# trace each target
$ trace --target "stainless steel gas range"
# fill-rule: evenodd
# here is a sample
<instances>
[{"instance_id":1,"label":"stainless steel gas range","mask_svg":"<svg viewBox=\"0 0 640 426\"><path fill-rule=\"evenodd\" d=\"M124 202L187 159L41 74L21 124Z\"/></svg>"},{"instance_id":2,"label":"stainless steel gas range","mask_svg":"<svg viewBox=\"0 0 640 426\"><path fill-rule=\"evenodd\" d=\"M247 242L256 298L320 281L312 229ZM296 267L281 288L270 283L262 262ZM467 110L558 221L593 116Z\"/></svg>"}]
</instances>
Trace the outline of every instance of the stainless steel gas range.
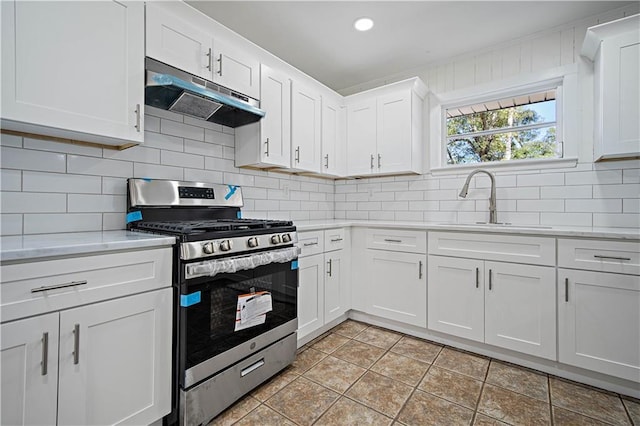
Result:
<instances>
[{"instance_id":1,"label":"stainless steel gas range","mask_svg":"<svg viewBox=\"0 0 640 426\"><path fill-rule=\"evenodd\" d=\"M196 425L205 424L240 397L290 364L295 357L297 320L298 254L296 229L291 221L241 219L242 189L237 186L151 179L129 179L127 226L129 230L177 236L174 252L175 313L174 318L174 410L165 420L165 424Z\"/></svg>"}]
</instances>

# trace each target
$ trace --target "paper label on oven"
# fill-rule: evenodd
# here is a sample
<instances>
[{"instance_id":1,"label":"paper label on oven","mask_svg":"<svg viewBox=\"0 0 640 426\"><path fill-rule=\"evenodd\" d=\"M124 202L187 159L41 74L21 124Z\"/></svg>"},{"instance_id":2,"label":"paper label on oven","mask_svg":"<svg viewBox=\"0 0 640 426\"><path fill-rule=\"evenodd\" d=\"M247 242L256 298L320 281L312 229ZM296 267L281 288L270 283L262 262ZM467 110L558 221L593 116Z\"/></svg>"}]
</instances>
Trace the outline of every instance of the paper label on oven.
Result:
<instances>
[{"instance_id":1,"label":"paper label on oven","mask_svg":"<svg viewBox=\"0 0 640 426\"><path fill-rule=\"evenodd\" d=\"M234 331L237 331L265 323L266 319L266 313L272 311L272 298L269 292L264 291L255 293L242 295L238 296L236 316L235 327Z\"/></svg>"}]
</instances>

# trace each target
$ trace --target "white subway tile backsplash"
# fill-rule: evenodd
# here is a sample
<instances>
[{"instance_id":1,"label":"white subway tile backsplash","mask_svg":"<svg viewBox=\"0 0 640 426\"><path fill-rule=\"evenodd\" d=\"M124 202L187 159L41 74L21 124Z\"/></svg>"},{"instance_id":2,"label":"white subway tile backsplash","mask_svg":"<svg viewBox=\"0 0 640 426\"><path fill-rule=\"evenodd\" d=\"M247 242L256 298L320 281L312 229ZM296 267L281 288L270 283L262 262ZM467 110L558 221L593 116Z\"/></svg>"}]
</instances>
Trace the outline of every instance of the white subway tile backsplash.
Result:
<instances>
[{"instance_id":1,"label":"white subway tile backsplash","mask_svg":"<svg viewBox=\"0 0 640 426\"><path fill-rule=\"evenodd\" d=\"M363 193L358 192L360 193L349 193L345 194L346 198L346 201L369 201L373 196L374 195L371 196L367 193L361 192Z\"/></svg>"},{"instance_id":2,"label":"white subway tile backsplash","mask_svg":"<svg viewBox=\"0 0 640 426\"><path fill-rule=\"evenodd\" d=\"M144 127L145 131L160 133L160 118L152 115L145 114L144 121Z\"/></svg>"},{"instance_id":3,"label":"white subway tile backsplash","mask_svg":"<svg viewBox=\"0 0 640 426\"><path fill-rule=\"evenodd\" d=\"M183 138L157 133L145 131L145 146L151 148L156 148L166 150L176 151L181 152L184 150L184 142Z\"/></svg>"},{"instance_id":4,"label":"white subway tile backsplash","mask_svg":"<svg viewBox=\"0 0 640 426\"><path fill-rule=\"evenodd\" d=\"M357 205L357 209L359 210L380 211L382 207L382 203L380 202L358 202ZM388 210L393 210L385 206L387 211Z\"/></svg>"},{"instance_id":5,"label":"white subway tile backsplash","mask_svg":"<svg viewBox=\"0 0 640 426\"><path fill-rule=\"evenodd\" d=\"M301 191L290 191L290 195L289 195L291 200L308 201L310 198L310 194L309 192Z\"/></svg>"},{"instance_id":6,"label":"white subway tile backsplash","mask_svg":"<svg viewBox=\"0 0 640 426\"><path fill-rule=\"evenodd\" d=\"M160 150L156 148L151 148L143 146L137 146L119 151L109 150L105 149L103 157L109 159L148 163L156 164L160 164Z\"/></svg>"},{"instance_id":7,"label":"white subway tile backsplash","mask_svg":"<svg viewBox=\"0 0 640 426\"><path fill-rule=\"evenodd\" d=\"M156 165L141 163L133 163L134 167L133 173L133 177L139 178L160 179L180 180L184 180L183 168L163 165Z\"/></svg>"},{"instance_id":8,"label":"white subway tile backsplash","mask_svg":"<svg viewBox=\"0 0 640 426\"><path fill-rule=\"evenodd\" d=\"M420 180L410 181L408 191L422 191L435 190L439 189L439 180L432 178L430 179L426 179Z\"/></svg>"},{"instance_id":9,"label":"white subway tile backsplash","mask_svg":"<svg viewBox=\"0 0 640 426\"><path fill-rule=\"evenodd\" d=\"M640 183L640 169L625 169L627 170L623 170L623 183L625 184L636 183Z\"/></svg>"},{"instance_id":10,"label":"white subway tile backsplash","mask_svg":"<svg viewBox=\"0 0 640 426\"><path fill-rule=\"evenodd\" d=\"M439 209L446 211L476 211L476 202L472 200L464 199L453 201L439 201Z\"/></svg>"},{"instance_id":11,"label":"white subway tile backsplash","mask_svg":"<svg viewBox=\"0 0 640 426\"><path fill-rule=\"evenodd\" d=\"M564 212L564 200L517 200L517 210L521 212Z\"/></svg>"},{"instance_id":12,"label":"white subway tile backsplash","mask_svg":"<svg viewBox=\"0 0 640 426\"><path fill-rule=\"evenodd\" d=\"M565 185L565 173L545 173L541 172L541 173L526 174L518 175L516 181L517 179L517 187L531 187L550 186Z\"/></svg>"},{"instance_id":13,"label":"white subway tile backsplash","mask_svg":"<svg viewBox=\"0 0 640 426\"><path fill-rule=\"evenodd\" d=\"M0 145L3 146L8 146L12 147L21 148L22 146L22 142L23 138L19 136L7 134L2 133L1 135L0 133Z\"/></svg>"},{"instance_id":14,"label":"white subway tile backsplash","mask_svg":"<svg viewBox=\"0 0 640 426\"><path fill-rule=\"evenodd\" d=\"M184 168L184 180L189 181L201 182L210 183L223 183L223 173L215 171L207 170L194 169Z\"/></svg>"},{"instance_id":15,"label":"white subway tile backsplash","mask_svg":"<svg viewBox=\"0 0 640 426\"><path fill-rule=\"evenodd\" d=\"M407 201L395 201L393 202L386 202L382 204L382 208L385 210L403 211L407 211L410 209L408 208L409 202Z\"/></svg>"},{"instance_id":16,"label":"white subway tile backsplash","mask_svg":"<svg viewBox=\"0 0 640 426\"><path fill-rule=\"evenodd\" d=\"M302 202L298 201L282 200L284 201L280 201L279 208L280 210L287 211L293 211L300 210L301 208L301 203Z\"/></svg>"},{"instance_id":17,"label":"white subway tile backsplash","mask_svg":"<svg viewBox=\"0 0 640 426\"><path fill-rule=\"evenodd\" d=\"M280 187L280 180L275 178L267 177L260 177L256 176L254 180L254 185L257 187L275 189L279 189Z\"/></svg>"},{"instance_id":18,"label":"white subway tile backsplash","mask_svg":"<svg viewBox=\"0 0 640 426\"><path fill-rule=\"evenodd\" d=\"M68 212L73 213L96 213L105 212L109 213L122 212L126 210L126 195L95 195L73 194L68 194Z\"/></svg>"},{"instance_id":19,"label":"white subway tile backsplash","mask_svg":"<svg viewBox=\"0 0 640 426\"><path fill-rule=\"evenodd\" d=\"M0 189L3 191L20 191L22 187L22 171L18 170L6 169L2 169L0 176Z\"/></svg>"},{"instance_id":20,"label":"white subway tile backsplash","mask_svg":"<svg viewBox=\"0 0 640 426\"><path fill-rule=\"evenodd\" d=\"M622 199L590 199L586 200L578 199L567 199L565 202L565 212L582 212L605 213L622 213Z\"/></svg>"},{"instance_id":21,"label":"white subway tile backsplash","mask_svg":"<svg viewBox=\"0 0 640 426\"><path fill-rule=\"evenodd\" d=\"M395 215L393 211L370 211L369 214L369 220L377 220L392 221L395 219Z\"/></svg>"},{"instance_id":22,"label":"white subway tile backsplash","mask_svg":"<svg viewBox=\"0 0 640 426\"><path fill-rule=\"evenodd\" d=\"M271 200L286 200L289 198L287 194L286 195L284 190L274 189L268 189L267 192L267 198Z\"/></svg>"},{"instance_id":23,"label":"white subway tile backsplash","mask_svg":"<svg viewBox=\"0 0 640 426\"><path fill-rule=\"evenodd\" d=\"M85 214L66 213L62 214L24 214L24 234L58 233L69 232L77 232L102 230L102 214L98 213Z\"/></svg>"},{"instance_id":24,"label":"white subway tile backsplash","mask_svg":"<svg viewBox=\"0 0 640 426\"><path fill-rule=\"evenodd\" d=\"M174 121L162 119L161 122L161 133L173 136L195 140L204 141L205 139L205 128L197 127Z\"/></svg>"},{"instance_id":25,"label":"white subway tile backsplash","mask_svg":"<svg viewBox=\"0 0 640 426\"><path fill-rule=\"evenodd\" d=\"M593 226L593 213L558 213L542 212L540 215L540 224L552 226L554 225L588 227Z\"/></svg>"},{"instance_id":26,"label":"white subway tile backsplash","mask_svg":"<svg viewBox=\"0 0 640 426\"><path fill-rule=\"evenodd\" d=\"M47 151L61 153L73 154L89 156L100 157L103 155L103 149L101 148L89 146L63 143L40 139L35 139L24 137L23 140L23 148L35 150Z\"/></svg>"},{"instance_id":27,"label":"white subway tile backsplash","mask_svg":"<svg viewBox=\"0 0 640 426\"><path fill-rule=\"evenodd\" d=\"M187 168L200 169L204 169L204 156L199 155L169 151L163 151L160 158L161 164L166 165Z\"/></svg>"},{"instance_id":28,"label":"white subway tile backsplash","mask_svg":"<svg viewBox=\"0 0 640 426\"><path fill-rule=\"evenodd\" d=\"M593 198L640 198L640 184L624 184L620 185L598 185L593 187Z\"/></svg>"},{"instance_id":29,"label":"white subway tile backsplash","mask_svg":"<svg viewBox=\"0 0 640 426\"><path fill-rule=\"evenodd\" d=\"M545 187L540 188L540 198L545 199L569 199L573 198L584 199L592 197L592 185L581 185L579 186L567 186Z\"/></svg>"},{"instance_id":30,"label":"white subway tile backsplash","mask_svg":"<svg viewBox=\"0 0 640 426\"><path fill-rule=\"evenodd\" d=\"M500 222L516 224L523 225L536 225L540 224L540 213L526 213L510 211L502 211L498 210L497 217L497 221Z\"/></svg>"},{"instance_id":31,"label":"white subway tile backsplash","mask_svg":"<svg viewBox=\"0 0 640 426\"><path fill-rule=\"evenodd\" d=\"M381 183L380 187L380 191L385 191L404 192L408 191L408 182L399 181L397 182L389 182Z\"/></svg>"},{"instance_id":32,"label":"white subway tile backsplash","mask_svg":"<svg viewBox=\"0 0 640 426\"><path fill-rule=\"evenodd\" d=\"M450 189L446 189L442 190L428 190L424 191L424 200L456 200L459 192L456 190Z\"/></svg>"},{"instance_id":33,"label":"white subway tile backsplash","mask_svg":"<svg viewBox=\"0 0 640 426\"><path fill-rule=\"evenodd\" d=\"M408 210L413 211L417 210L424 211L435 211L440 210L440 202L435 200L427 200L425 201L409 201L408 206Z\"/></svg>"},{"instance_id":34,"label":"white subway tile backsplash","mask_svg":"<svg viewBox=\"0 0 640 426\"><path fill-rule=\"evenodd\" d=\"M640 228L640 215L632 213L633 214L619 214L597 213L593 213L593 227L612 227L635 228Z\"/></svg>"},{"instance_id":35,"label":"white subway tile backsplash","mask_svg":"<svg viewBox=\"0 0 640 426\"><path fill-rule=\"evenodd\" d=\"M126 195L127 191L127 178L120 178L102 177L102 194L121 195Z\"/></svg>"},{"instance_id":36,"label":"white subway tile backsplash","mask_svg":"<svg viewBox=\"0 0 640 426\"><path fill-rule=\"evenodd\" d=\"M399 192L395 193L395 195L394 199L397 201L419 201L423 200L424 195L423 191L401 191L403 192Z\"/></svg>"},{"instance_id":37,"label":"white subway tile backsplash","mask_svg":"<svg viewBox=\"0 0 640 426\"><path fill-rule=\"evenodd\" d=\"M254 186L255 177L248 175L236 173L231 173L225 172L223 175L223 184L242 186Z\"/></svg>"},{"instance_id":38,"label":"white subway tile backsplash","mask_svg":"<svg viewBox=\"0 0 640 426\"><path fill-rule=\"evenodd\" d=\"M235 160L235 151L234 147L226 146L223 145L223 158L231 160Z\"/></svg>"},{"instance_id":39,"label":"white subway tile backsplash","mask_svg":"<svg viewBox=\"0 0 640 426\"><path fill-rule=\"evenodd\" d=\"M625 213L636 213L636 214L640 213L640 199L624 199L623 202L623 208L622 212Z\"/></svg>"},{"instance_id":40,"label":"white subway tile backsplash","mask_svg":"<svg viewBox=\"0 0 640 426\"><path fill-rule=\"evenodd\" d=\"M204 133L204 141L220 145L229 146L235 146L235 138L233 134L228 134L210 130L205 128Z\"/></svg>"},{"instance_id":41,"label":"white subway tile backsplash","mask_svg":"<svg viewBox=\"0 0 640 426\"><path fill-rule=\"evenodd\" d=\"M83 174L90 175L116 177L132 177L134 170L133 163L127 161L106 159L72 155L68 155L67 162L67 173Z\"/></svg>"},{"instance_id":42,"label":"white subway tile backsplash","mask_svg":"<svg viewBox=\"0 0 640 426\"><path fill-rule=\"evenodd\" d=\"M207 129L217 132L223 132L223 126L219 124L207 121L186 116L184 116L184 123L190 125Z\"/></svg>"},{"instance_id":43,"label":"white subway tile backsplash","mask_svg":"<svg viewBox=\"0 0 640 426\"><path fill-rule=\"evenodd\" d=\"M4 214L0 214L0 235L4 236L13 235L22 235L23 218L23 214L6 214L2 213Z\"/></svg>"},{"instance_id":44,"label":"white subway tile backsplash","mask_svg":"<svg viewBox=\"0 0 640 426\"><path fill-rule=\"evenodd\" d=\"M540 199L540 187L519 187L517 188L496 188L496 195L497 199L514 199L518 200L523 199Z\"/></svg>"},{"instance_id":45,"label":"white subway tile backsplash","mask_svg":"<svg viewBox=\"0 0 640 426\"><path fill-rule=\"evenodd\" d=\"M67 208L66 194L61 194L29 192L3 192L0 201L0 210L3 213L42 213L65 212Z\"/></svg>"},{"instance_id":46,"label":"white subway tile backsplash","mask_svg":"<svg viewBox=\"0 0 640 426\"><path fill-rule=\"evenodd\" d=\"M276 200L255 200L255 210L264 210L266 211L271 210L275 210L279 209L280 203L280 201Z\"/></svg>"},{"instance_id":47,"label":"white subway tile backsplash","mask_svg":"<svg viewBox=\"0 0 640 426\"><path fill-rule=\"evenodd\" d=\"M76 175L72 174L54 173L23 171L23 191L28 192L75 193L98 194L102 192L102 178L98 176Z\"/></svg>"},{"instance_id":48,"label":"white subway tile backsplash","mask_svg":"<svg viewBox=\"0 0 640 426\"><path fill-rule=\"evenodd\" d=\"M175 113L171 111L161 109L145 105L145 115L151 115L162 119L166 119L175 121L183 123L184 119L184 116L180 114Z\"/></svg>"},{"instance_id":49,"label":"white subway tile backsplash","mask_svg":"<svg viewBox=\"0 0 640 426\"><path fill-rule=\"evenodd\" d=\"M197 155L214 157L223 158L223 146L207 142L195 141L196 140L184 139L184 152Z\"/></svg>"},{"instance_id":50,"label":"white subway tile backsplash","mask_svg":"<svg viewBox=\"0 0 640 426\"><path fill-rule=\"evenodd\" d=\"M234 161L229 160L220 158L212 157L205 157L205 169L217 171L237 173L239 172L239 169L234 166Z\"/></svg>"},{"instance_id":51,"label":"white subway tile backsplash","mask_svg":"<svg viewBox=\"0 0 640 426\"><path fill-rule=\"evenodd\" d=\"M61 153L27 150L19 148L2 146L0 149L0 163L2 168L13 169L42 171L61 172L66 172L66 155Z\"/></svg>"},{"instance_id":52,"label":"white subway tile backsplash","mask_svg":"<svg viewBox=\"0 0 640 426\"><path fill-rule=\"evenodd\" d=\"M102 229L106 231L109 230L118 230L122 229L126 227L126 213L103 213Z\"/></svg>"},{"instance_id":53,"label":"white subway tile backsplash","mask_svg":"<svg viewBox=\"0 0 640 426\"><path fill-rule=\"evenodd\" d=\"M569 173L566 174L566 185L582 185L589 184L593 185L616 184L622 184L622 170L601 170L599 171L588 171Z\"/></svg>"}]
</instances>

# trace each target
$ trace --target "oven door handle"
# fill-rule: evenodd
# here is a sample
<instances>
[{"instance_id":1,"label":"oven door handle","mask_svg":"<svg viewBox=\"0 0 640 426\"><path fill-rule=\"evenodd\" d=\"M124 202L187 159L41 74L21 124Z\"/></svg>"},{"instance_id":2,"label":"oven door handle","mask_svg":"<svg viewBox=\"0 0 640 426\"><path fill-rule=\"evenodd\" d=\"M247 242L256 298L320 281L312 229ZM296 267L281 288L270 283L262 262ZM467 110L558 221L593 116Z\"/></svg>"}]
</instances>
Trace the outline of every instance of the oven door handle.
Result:
<instances>
[{"instance_id":1,"label":"oven door handle","mask_svg":"<svg viewBox=\"0 0 640 426\"><path fill-rule=\"evenodd\" d=\"M242 270L247 270L274 263L286 263L296 259L300 253L300 247L293 246L287 248L256 253L244 256L209 260L185 265L185 278L190 279L204 276L208 276L212 277L220 273L233 273Z\"/></svg>"}]
</instances>

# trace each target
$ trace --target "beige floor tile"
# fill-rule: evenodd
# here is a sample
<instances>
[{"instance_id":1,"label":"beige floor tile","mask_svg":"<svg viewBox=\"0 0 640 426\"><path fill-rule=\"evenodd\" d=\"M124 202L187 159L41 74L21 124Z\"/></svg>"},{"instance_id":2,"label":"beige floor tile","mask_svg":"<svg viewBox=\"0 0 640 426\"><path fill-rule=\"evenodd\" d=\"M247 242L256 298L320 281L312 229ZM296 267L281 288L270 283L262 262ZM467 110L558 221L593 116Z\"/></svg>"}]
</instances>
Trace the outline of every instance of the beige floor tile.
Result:
<instances>
[{"instance_id":1,"label":"beige floor tile","mask_svg":"<svg viewBox=\"0 0 640 426\"><path fill-rule=\"evenodd\" d=\"M484 415L482 414L477 413L473 424L475 426L499 426L508 425L508 424L492 418Z\"/></svg>"},{"instance_id":2,"label":"beige floor tile","mask_svg":"<svg viewBox=\"0 0 640 426\"><path fill-rule=\"evenodd\" d=\"M432 366L418 387L419 389L471 409L475 410L482 388L482 382L460 374L444 369Z\"/></svg>"},{"instance_id":3,"label":"beige floor tile","mask_svg":"<svg viewBox=\"0 0 640 426\"><path fill-rule=\"evenodd\" d=\"M347 320L330 330L333 332L349 338L352 338L370 326L353 320Z\"/></svg>"},{"instance_id":4,"label":"beige floor tile","mask_svg":"<svg viewBox=\"0 0 640 426\"><path fill-rule=\"evenodd\" d=\"M349 425L358 426L362 425L377 426L387 426L391 424L392 419L381 414L346 397L342 397L313 425L318 426L338 426Z\"/></svg>"},{"instance_id":5,"label":"beige floor tile","mask_svg":"<svg viewBox=\"0 0 640 426\"><path fill-rule=\"evenodd\" d=\"M358 341L372 345L380 348L387 349L391 348L402 336L401 334L391 331L375 327L369 327L353 338Z\"/></svg>"},{"instance_id":6,"label":"beige floor tile","mask_svg":"<svg viewBox=\"0 0 640 426\"><path fill-rule=\"evenodd\" d=\"M368 368L376 362L385 352L385 350L380 348L356 341L352 340L339 348L331 354L334 356L357 365L361 367Z\"/></svg>"},{"instance_id":7,"label":"beige floor tile","mask_svg":"<svg viewBox=\"0 0 640 426\"><path fill-rule=\"evenodd\" d=\"M305 373L304 377L308 378L339 393L343 393L365 373L366 369L332 356L328 356Z\"/></svg>"},{"instance_id":8,"label":"beige floor tile","mask_svg":"<svg viewBox=\"0 0 640 426\"><path fill-rule=\"evenodd\" d=\"M390 352L387 352L384 356L377 361L370 369L370 370L415 387L420 381L429 367L429 365L401 355Z\"/></svg>"},{"instance_id":9,"label":"beige floor tile","mask_svg":"<svg viewBox=\"0 0 640 426\"><path fill-rule=\"evenodd\" d=\"M295 426L295 424L267 406L262 405L252 411L233 426Z\"/></svg>"},{"instance_id":10,"label":"beige floor tile","mask_svg":"<svg viewBox=\"0 0 640 426\"><path fill-rule=\"evenodd\" d=\"M626 425L631 424L629 420L621 400L617 395L598 391L588 387L554 377L550 377L550 382L551 404L557 406L606 422L618 425Z\"/></svg>"},{"instance_id":11,"label":"beige floor tile","mask_svg":"<svg viewBox=\"0 0 640 426\"><path fill-rule=\"evenodd\" d=\"M327 354L312 348L309 348L304 351L298 354L289 369L293 372L297 374L301 374L308 370L327 356Z\"/></svg>"},{"instance_id":12,"label":"beige floor tile","mask_svg":"<svg viewBox=\"0 0 640 426\"><path fill-rule=\"evenodd\" d=\"M489 364L489 359L445 347L440 353L436 359L434 365L484 381Z\"/></svg>"},{"instance_id":13,"label":"beige floor tile","mask_svg":"<svg viewBox=\"0 0 640 426\"><path fill-rule=\"evenodd\" d=\"M553 421L555 426L569 426L576 425L583 426L606 426L609 424L598 420L588 417L582 415L559 407L552 407L553 417Z\"/></svg>"},{"instance_id":14,"label":"beige floor tile","mask_svg":"<svg viewBox=\"0 0 640 426\"><path fill-rule=\"evenodd\" d=\"M395 417L411 393L412 387L373 372L367 372L362 378L347 391L346 395L365 405L391 417Z\"/></svg>"},{"instance_id":15,"label":"beige floor tile","mask_svg":"<svg viewBox=\"0 0 640 426\"><path fill-rule=\"evenodd\" d=\"M251 395L258 400L264 402L293 380L298 377L298 374L293 371L291 367L278 374L271 379L254 390Z\"/></svg>"},{"instance_id":16,"label":"beige floor tile","mask_svg":"<svg viewBox=\"0 0 640 426\"><path fill-rule=\"evenodd\" d=\"M489 416L511 424L542 425L550 425L549 404L545 402L495 386L485 383L482 393L480 402L478 407L478 411Z\"/></svg>"},{"instance_id":17,"label":"beige floor tile","mask_svg":"<svg viewBox=\"0 0 640 426\"><path fill-rule=\"evenodd\" d=\"M316 420L338 399L340 395L303 377L300 377L290 383L277 393L265 402L269 407L300 425L310 425Z\"/></svg>"},{"instance_id":18,"label":"beige floor tile","mask_svg":"<svg viewBox=\"0 0 640 426\"><path fill-rule=\"evenodd\" d=\"M438 425L446 426L463 425L469 425L473 417L473 411L419 390L416 390L407 402L398 417L399 421L409 426Z\"/></svg>"},{"instance_id":19,"label":"beige floor tile","mask_svg":"<svg viewBox=\"0 0 640 426\"><path fill-rule=\"evenodd\" d=\"M338 334L330 333L322 339L315 343L311 346L312 348L326 353L330 353L334 351L341 346L348 342L350 339L346 337L342 336Z\"/></svg>"},{"instance_id":20,"label":"beige floor tile","mask_svg":"<svg viewBox=\"0 0 640 426\"><path fill-rule=\"evenodd\" d=\"M630 417L632 421L635 426L640 426L640 401L636 400L632 400L628 398L623 398L623 402L626 407Z\"/></svg>"},{"instance_id":21,"label":"beige floor tile","mask_svg":"<svg viewBox=\"0 0 640 426\"><path fill-rule=\"evenodd\" d=\"M250 396L247 396L238 401L228 408L222 413L211 421L208 426L228 426L232 425L258 406L260 405L260 401Z\"/></svg>"},{"instance_id":22,"label":"beige floor tile","mask_svg":"<svg viewBox=\"0 0 640 426\"><path fill-rule=\"evenodd\" d=\"M391 348L391 352L397 353L426 363L432 363L443 348L442 346L423 340L406 336L404 336Z\"/></svg>"},{"instance_id":23,"label":"beige floor tile","mask_svg":"<svg viewBox=\"0 0 640 426\"><path fill-rule=\"evenodd\" d=\"M486 382L547 402L549 401L548 383L548 379L546 375L519 367L499 362L493 360L490 365L486 380Z\"/></svg>"}]
</instances>

